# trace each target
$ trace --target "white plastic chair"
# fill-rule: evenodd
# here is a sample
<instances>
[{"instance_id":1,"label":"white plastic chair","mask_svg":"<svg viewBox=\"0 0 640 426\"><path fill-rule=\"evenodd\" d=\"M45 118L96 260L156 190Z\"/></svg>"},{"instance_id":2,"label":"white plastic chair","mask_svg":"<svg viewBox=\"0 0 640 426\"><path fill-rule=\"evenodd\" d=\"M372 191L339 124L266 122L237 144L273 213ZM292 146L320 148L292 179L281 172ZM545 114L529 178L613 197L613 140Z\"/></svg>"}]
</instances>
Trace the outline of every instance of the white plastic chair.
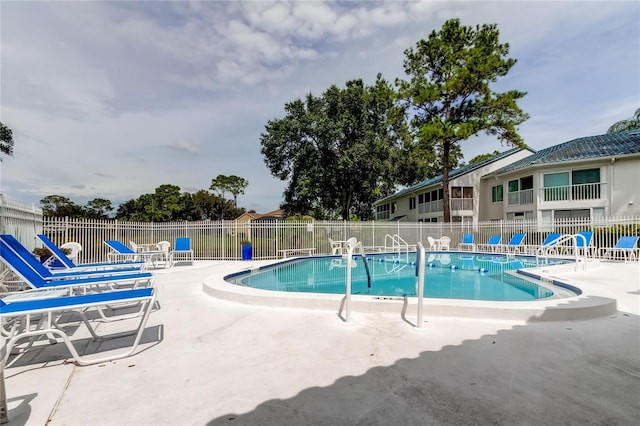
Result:
<instances>
[{"instance_id":1,"label":"white plastic chair","mask_svg":"<svg viewBox=\"0 0 640 426\"><path fill-rule=\"evenodd\" d=\"M171 246L170 242L166 241L161 241L157 243L157 249L162 252L162 257L164 262L167 267L170 263L170 246Z\"/></svg>"},{"instance_id":2,"label":"white plastic chair","mask_svg":"<svg viewBox=\"0 0 640 426\"><path fill-rule=\"evenodd\" d=\"M450 250L450 244L451 240L450 237L446 236L444 236L439 239L439 245L441 250Z\"/></svg>"},{"instance_id":3,"label":"white plastic chair","mask_svg":"<svg viewBox=\"0 0 640 426\"><path fill-rule=\"evenodd\" d=\"M68 242L63 244L59 247L62 249L68 249L71 251L70 252L67 256L72 262L77 263L78 261L78 257L81 250L82 252L82 245L76 242Z\"/></svg>"}]
</instances>

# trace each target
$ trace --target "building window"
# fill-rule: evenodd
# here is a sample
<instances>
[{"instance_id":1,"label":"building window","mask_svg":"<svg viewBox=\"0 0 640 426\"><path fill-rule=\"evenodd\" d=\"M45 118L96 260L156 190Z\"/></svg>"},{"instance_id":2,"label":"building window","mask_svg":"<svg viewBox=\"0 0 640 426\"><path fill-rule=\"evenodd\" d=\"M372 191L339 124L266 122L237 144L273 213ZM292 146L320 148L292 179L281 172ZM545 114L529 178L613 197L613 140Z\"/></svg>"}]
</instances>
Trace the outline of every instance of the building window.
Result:
<instances>
[{"instance_id":1,"label":"building window","mask_svg":"<svg viewBox=\"0 0 640 426\"><path fill-rule=\"evenodd\" d=\"M416 197L410 197L409 200L409 209L412 210L416 208Z\"/></svg>"},{"instance_id":2,"label":"building window","mask_svg":"<svg viewBox=\"0 0 640 426\"><path fill-rule=\"evenodd\" d=\"M554 210L554 219L558 220L558 219L562 220L567 219L590 219L590 209L576 209L574 210Z\"/></svg>"},{"instance_id":3,"label":"building window","mask_svg":"<svg viewBox=\"0 0 640 426\"><path fill-rule=\"evenodd\" d=\"M383 204L385 205L380 205L376 207L376 215L377 219L388 219L390 216L390 204Z\"/></svg>"},{"instance_id":4,"label":"building window","mask_svg":"<svg viewBox=\"0 0 640 426\"><path fill-rule=\"evenodd\" d=\"M524 211L526 212L520 211L522 212L508 212L506 215L507 220L529 220L533 219L533 212L531 211Z\"/></svg>"},{"instance_id":5,"label":"building window","mask_svg":"<svg viewBox=\"0 0 640 426\"><path fill-rule=\"evenodd\" d=\"M503 202L503 185L497 185L492 187L492 194L491 199L492 203Z\"/></svg>"},{"instance_id":6,"label":"building window","mask_svg":"<svg viewBox=\"0 0 640 426\"><path fill-rule=\"evenodd\" d=\"M572 198L575 200L579 200L600 199L600 171L599 167L594 169L578 170L572 170Z\"/></svg>"},{"instance_id":7,"label":"building window","mask_svg":"<svg viewBox=\"0 0 640 426\"><path fill-rule=\"evenodd\" d=\"M456 186L451 188L451 206L450 204L452 210L473 210L473 187L462 187Z\"/></svg>"},{"instance_id":8,"label":"building window","mask_svg":"<svg viewBox=\"0 0 640 426\"><path fill-rule=\"evenodd\" d=\"M463 198L468 199L473 198L473 187L452 187L451 194L451 198Z\"/></svg>"},{"instance_id":9,"label":"building window","mask_svg":"<svg viewBox=\"0 0 640 426\"><path fill-rule=\"evenodd\" d=\"M531 175L514 180L508 181L508 205L524 205L533 203L533 176Z\"/></svg>"},{"instance_id":10,"label":"building window","mask_svg":"<svg viewBox=\"0 0 640 426\"><path fill-rule=\"evenodd\" d=\"M581 200L600 199L601 194L600 177L600 168L575 170L568 172L545 174L543 178L544 192L544 201L577 200Z\"/></svg>"}]
</instances>

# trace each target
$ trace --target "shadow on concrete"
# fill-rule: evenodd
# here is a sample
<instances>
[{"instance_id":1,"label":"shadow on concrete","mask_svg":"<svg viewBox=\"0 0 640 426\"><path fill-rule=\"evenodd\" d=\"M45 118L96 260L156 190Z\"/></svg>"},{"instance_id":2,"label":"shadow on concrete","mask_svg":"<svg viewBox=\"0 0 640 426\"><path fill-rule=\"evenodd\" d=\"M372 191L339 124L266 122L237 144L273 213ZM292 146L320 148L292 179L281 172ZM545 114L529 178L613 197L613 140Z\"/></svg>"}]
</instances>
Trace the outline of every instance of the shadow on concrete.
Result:
<instances>
[{"instance_id":1,"label":"shadow on concrete","mask_svg":"<svg viewBox=\"0 0 640 426\"><path fill-rule=\"evenodd\" d=\"M266 400L250 412L225 414L209 421L208 425L483 425L584 425L589 424L636 425L640 415L640 318L632 314L619 312L600 318L576 321L544 321L546 312L540 317L531 319L527 324L435 351L424 351L416 359L400 359L391 365L371 368L363 375L342 377L329 386L307 388L291 398ZM305 371L296 371L292 365L292 374L305 374ZM424 334L428 340L430 324ZM363 356L368 356L367 349L363 348Z\"/></svg>"},{"instance_id":2,"label":"shadow on concrete","mask_svg":"<svg viewBox=\"0 0 640 426\"><path fill-rule=\"evenodd\" d=\"M23 426L28 424L29 418L32 411L31 406L31 402L39 395L36 393L30 393L32 394L23 395L7 399L7 403L12 403L15 401L20 401L16 407L11 409L11 416L8 424L12 426Z\"/></svg>"},{"instance_id":3,"label":"shadow on concrete","mask_svg":"<svg viewBox=\"0 0 640 426\"><path fill-rule=\"evenodd\" d=\"M66 345L62 342L53 343L43 336L24 352L20 351L20 345L13 351L7 362L7 367L23 367L35 364L44 364L57 361L66 361L73 362L73 358ZM84 338L71 339L71 342L75 347L80 356L97 356L101 353L119 349L124 349L132 346L135 340L135 335L131 334L122 336L116 332L117 338L106 335L100 340L95 340L90 337ZM164 337L164 328L162 324L145 328L136 351L132 356L145 351L161 343ZM71 337L74 333L67 330ZM151 345L143 347L146 343Z\"/></svg>"}]
</instances>

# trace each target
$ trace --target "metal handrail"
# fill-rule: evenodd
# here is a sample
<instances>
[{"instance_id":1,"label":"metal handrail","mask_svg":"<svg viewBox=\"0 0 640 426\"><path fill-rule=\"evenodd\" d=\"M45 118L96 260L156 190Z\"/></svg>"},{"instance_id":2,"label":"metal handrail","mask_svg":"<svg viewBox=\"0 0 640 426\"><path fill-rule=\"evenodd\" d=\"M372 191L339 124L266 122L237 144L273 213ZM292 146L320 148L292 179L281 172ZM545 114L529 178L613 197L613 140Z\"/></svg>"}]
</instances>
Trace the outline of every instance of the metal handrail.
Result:
<instances>
[{"instance_id":1,"label":"metal handrail","mask_svg":"<svg viewBox=\"0 0 640 426\"><path fill-rule=\"evenodd\" d=\"M576 266L581 265L583 270L586 269L587 253L588 248L585 236L581 234L565 234L558 238L553 246L545 247L541 247L536 250L536 263L538 263L538 257L548 257L551 251L556 249L562 245L562 243L570 241L572 244L574 258ZM582 246L578 246L578 239L580 238L582 242ZM584 249L583 256L580 255L580 249Z\"/></svg>"},{"instance_id":2,"label":"metal handrail","mask_svg":"<svg viewBox=\"0 0 640 426\"><path fill-rule=\"evenodd\" d=\"M423 302L424 298L425 264L425 251L424 247L421 242L418 242L416 252L416 290L418 297L417 316L417 320L415 328L421 331L423 322Z\"/></svg>"},{"instance_id":3,"label":"metal handrail","mask_svg":"<svg viewBox=\"0 0 640 426\"><path fill-rule=\"evenodd\" d=\"M350 319L351 309L351 295L352 273L352 268L353 256L355 249L360 248L360 251L363 257L366 256L362 243L357 241L356 238L353 237L348 239L346 243L347 253L346 283L345 298L345 324L349 325L352 324Z\"/></svg>"}]
</instances>

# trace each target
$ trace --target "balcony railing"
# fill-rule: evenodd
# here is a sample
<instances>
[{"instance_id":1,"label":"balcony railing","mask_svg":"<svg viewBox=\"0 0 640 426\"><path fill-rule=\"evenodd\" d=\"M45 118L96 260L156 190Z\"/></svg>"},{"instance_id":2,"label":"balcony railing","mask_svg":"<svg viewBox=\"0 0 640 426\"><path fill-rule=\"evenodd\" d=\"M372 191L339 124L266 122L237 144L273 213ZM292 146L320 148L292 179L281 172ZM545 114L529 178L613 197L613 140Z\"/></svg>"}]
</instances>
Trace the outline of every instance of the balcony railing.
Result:
<instances>
[{"instance_id":1,"label":"balcony railing","mask_svg":"<svg viewBox=\"0 0 640 426\"><path fill-rule=\"evenodd\" d=\"M527 189L525 190L517 191L508 193L508 205L524 205L533 204L533 196L534 192L533 189Z\"/></svg>"},{"instance_id":2,"label":"balcony railing","mask_svg":"<svg viewBox=\"0 0 640 426\"><path fill-rule=\"evenodd\" d=\"M571 185L541 188L543 200L549 202L558 201L589 200L594 200L601 199L601 196L603 183L589 183L587 184Z\"/></svg>"},{"instance_id":3,"label":"balcony railing","mask_svg":"<svg viewBox=\"0 0 640 426\"><path fill-rule=\"evenodd\" d=\"M438 212L443 211L443 200L435 200L437 201L433 201L419 204L418 209L419 214Z\"/></svg>"},{"instance_id":4,"label":"balcony railing","mask_svg":"<svg viewBox=\"0 0 640 426\"><path fill-rule=\"evenodd\" d=\"M450 206L451 210L473 210L473 201L475 201L471 198L452 198L451 201Z\"/></svg>"}]
</instances>

